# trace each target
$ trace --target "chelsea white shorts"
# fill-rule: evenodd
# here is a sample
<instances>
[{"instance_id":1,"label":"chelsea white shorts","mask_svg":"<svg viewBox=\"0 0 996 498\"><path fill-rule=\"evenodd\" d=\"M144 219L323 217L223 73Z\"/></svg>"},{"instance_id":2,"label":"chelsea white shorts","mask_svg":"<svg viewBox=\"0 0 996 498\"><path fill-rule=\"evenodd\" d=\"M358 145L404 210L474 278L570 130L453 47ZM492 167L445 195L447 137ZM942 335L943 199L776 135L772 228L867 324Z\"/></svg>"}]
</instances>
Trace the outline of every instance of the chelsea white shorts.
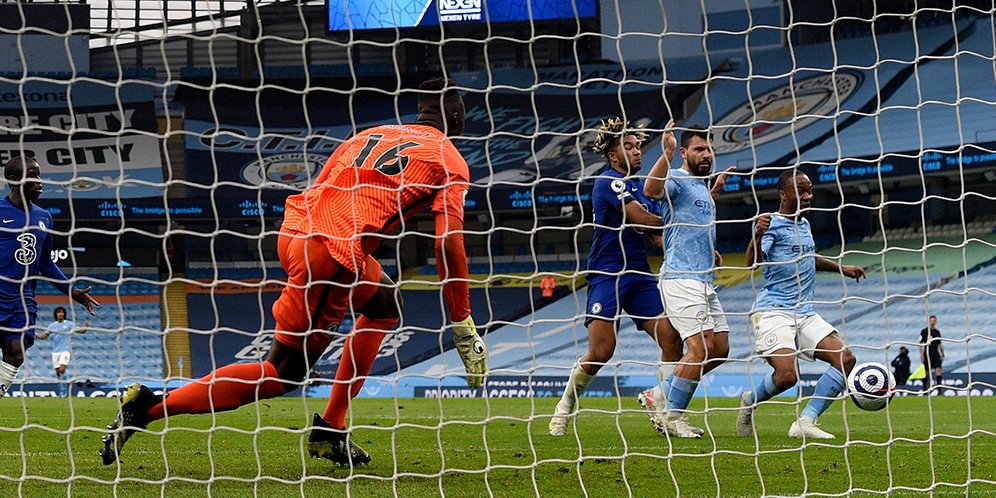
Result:
<instances>
[{"instance_id":1,"label":"chelsea white shorts","mask_svg":"<svg viewBox=\"0 0 996 498\"><path fill-rule=\"evenodd\" d=\"M696 334L711 330L715 332L728 332L730 329L716 291L711 283L690 279L664 279L659 284L664 301L665 312L671 323L679 333L682 341Z\"/></svg>"},{"instance_id":2,"label":"chelsea white shorts","mask_svg":"<svg viewBox=\"0 0 996 498\"><path fill-rule=\"evenodd\" d=\"M819 342L835 331L834 327L816 314L805 316L787 312L771 311L764 311L751 314L751 321L756 336L755 351L759 356L766 356L779 349L789 349L797 352L798 356L809 361L815 361L815 353Z\"/></svg>"}]
</instances>

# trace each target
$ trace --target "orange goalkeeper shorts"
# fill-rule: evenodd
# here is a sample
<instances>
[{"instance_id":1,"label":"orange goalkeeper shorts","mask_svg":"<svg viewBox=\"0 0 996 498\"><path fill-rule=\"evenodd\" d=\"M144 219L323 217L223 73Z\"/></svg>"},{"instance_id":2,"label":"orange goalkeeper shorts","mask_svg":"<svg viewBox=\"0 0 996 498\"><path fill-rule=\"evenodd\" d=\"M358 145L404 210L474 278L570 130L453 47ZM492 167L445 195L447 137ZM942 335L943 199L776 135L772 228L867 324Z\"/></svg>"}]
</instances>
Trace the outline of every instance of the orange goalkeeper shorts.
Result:
<instances>
[{"instance_id":1,"label":"orange goalkeeper shorts","mask_svg":"<svg viewBox=\"0 0 996 498\"><path fill-rule=\"evenodd\" d=\"M329 346L346 314L351 311L355 314L381 289L382 266L367 254L362 275L358 277L330 255L323 237L298 233L281 234L278 239L278 253L281 264L288 275L287 283L271 309L277 326L276 340L287 346L321 352Z\"/></svg>"}]
</instances>

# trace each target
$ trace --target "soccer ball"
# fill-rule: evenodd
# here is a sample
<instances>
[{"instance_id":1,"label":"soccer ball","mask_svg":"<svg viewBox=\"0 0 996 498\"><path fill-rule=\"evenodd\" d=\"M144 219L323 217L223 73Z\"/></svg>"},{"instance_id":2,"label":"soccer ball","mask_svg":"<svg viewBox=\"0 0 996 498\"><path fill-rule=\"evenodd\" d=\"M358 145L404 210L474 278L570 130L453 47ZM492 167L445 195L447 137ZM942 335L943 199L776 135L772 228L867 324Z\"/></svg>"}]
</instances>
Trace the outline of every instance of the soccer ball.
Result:
<instances>
[{"instance_id":1,"label":"soccer ball","mask_svg":"<svg viewBox=\"0 0 996 498\"><path fill-rule=\"evenodd\" d=\"M880 410L886 406L894 395L896 388L896 383L894 377L887 367L879 363L871 362L860 364L853 368L847 379L847 386L850 397L859 408L869 411L875 411Z\"/></svg>"}]
</instances>

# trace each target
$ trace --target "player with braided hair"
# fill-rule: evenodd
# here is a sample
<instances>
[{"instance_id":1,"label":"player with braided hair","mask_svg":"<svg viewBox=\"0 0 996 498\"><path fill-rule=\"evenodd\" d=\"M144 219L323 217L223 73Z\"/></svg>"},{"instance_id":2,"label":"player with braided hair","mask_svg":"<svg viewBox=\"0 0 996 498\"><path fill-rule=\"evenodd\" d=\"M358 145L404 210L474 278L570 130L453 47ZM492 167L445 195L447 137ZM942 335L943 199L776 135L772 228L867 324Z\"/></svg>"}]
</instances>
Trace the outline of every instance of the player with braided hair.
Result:
<instances>
[{"instance_id":1,"label":"player with braided hair","mask_svg":"<svg viewBox=\"0 0 996 498\"><path fill-rule=\"evenodd\" d=\"M663 314L664 309L657 283L648 262L648 237L656 247L661 248L661 217L652 213L652 204L644 195L644 180L634 175L641 169L641 145L648 135L640 128L633 128L619 117L601 123L593 150L607 159L609 168L596 179L592 193L595 229L588 262L588 297L585 323L589 334L589 350L572 369L568 383L549 425L549 433L554 436L564 435L568 420L575 414L577 400L599 371L611 358L615 350L617 325L621 310L631 316L635 324L655 339L667 356L680 356L681 343ZM678 351L667 351L676 344Z\"/></svg>"}]
</instances>

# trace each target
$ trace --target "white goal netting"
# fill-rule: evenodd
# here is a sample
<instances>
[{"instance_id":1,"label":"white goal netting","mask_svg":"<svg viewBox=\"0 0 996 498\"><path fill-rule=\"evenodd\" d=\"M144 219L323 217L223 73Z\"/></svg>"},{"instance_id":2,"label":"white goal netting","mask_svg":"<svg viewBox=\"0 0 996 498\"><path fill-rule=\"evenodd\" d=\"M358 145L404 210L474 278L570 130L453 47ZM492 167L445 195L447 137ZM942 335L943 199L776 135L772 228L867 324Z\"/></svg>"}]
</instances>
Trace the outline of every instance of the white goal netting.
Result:
<instances>
[{"instance_id":1,"label":"white goal netting","mask_svg":"<svg viewBox=\"0 0 996 498\"><path fill-rule=\"evenodd\" d=\"M996 107L996 30L992 2L806 2L778 0L642 2L626 0L308 0L280 2L0 2L0 163L25 154L39 161L45 191L37 203L53 216L51 256L77 287L90 286L101 306L92 318L41 277L0 277L15 293L10 310L24 314L26 286L37 284L37 332L50 330L61 305L76 333L40 337L28 351L9 395L0 402L0 495L23 496L70 494L583 496L592 495L709 495L990 494L996 492L994 394L996 383ZM322 415L359 310L350 310L328 349L290 393L231 411L157 419L126 444L118 461L105 466L98 455L105 427L121 408L117 397L133 381L167 393L231 364L260 364L274 345L271 307L287 281L276 250L285 197L310 185L331 153L351 136L371 126L414 122L419 82L439 75L454 79L467 104L466 130L453 140L471 168L464 223L473 316L491 352L487 386L467 388L436 266L432 216L421 213L387 236L374 255L397 285L404 309L400 323L387 337L347 416L352 439L371 454L369 466L342 467L308 456L313 412ZM658 435L635 397L659 383L661 351L627 316L619 316L616 350L581 398L562 438L546 430L573 366L589 350L587 263L595 226L592 183L611 166L591 149L601 123L616 116L644 129L641 178L660 156L666 123L709 128L716 172L735 166L715 204L716 289L730 325L728 362L704 376L689 407L689 422L705 431L698 441ZM860 362L879 362L905 375L891 404L880 412L863 412L842 395L819 420L835 440L791 439L785 435L810 399L826 363L799 362L800 384L757 408L755 437L738 438L735 425L741 393L757 389L772 369L754 353L755 334L748 318L763 281L744 256L755 220L779 209L778 176L791 167L806 173L814 184L814 207L808 214L818 254L868 271L860 283L827 271L816 278L815 311L836 329ZM928 370L920 337L933 316L942 341L943 367ZM664 254L651 247L649 263L655 276ZM0 225L0 240L14 240L21 232Z\"/></svg>"}]
</instances>

